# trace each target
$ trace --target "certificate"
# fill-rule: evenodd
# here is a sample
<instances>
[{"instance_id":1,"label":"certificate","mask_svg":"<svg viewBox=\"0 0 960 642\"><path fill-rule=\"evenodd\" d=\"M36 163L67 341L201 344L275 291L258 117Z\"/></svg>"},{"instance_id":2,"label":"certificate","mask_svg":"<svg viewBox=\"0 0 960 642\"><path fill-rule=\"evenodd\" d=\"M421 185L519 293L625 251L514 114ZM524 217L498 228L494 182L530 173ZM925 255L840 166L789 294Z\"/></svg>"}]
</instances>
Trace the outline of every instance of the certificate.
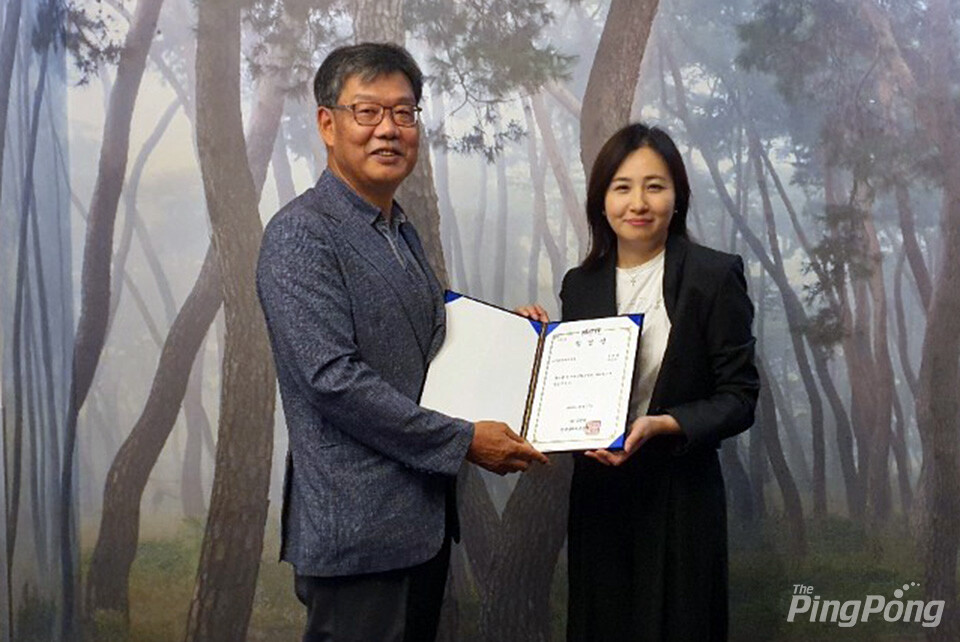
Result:
<instances>
[{"instance_id":1,"label":"certificate","mask_svg":"<svg viewBox=\"0 0 960 642\"><path fill-rule=\"evenodd\" d=\"M506 423L542 452L551 452L622 447L642 318L640 314L579 321L541 323L474 299L448 291L446 298L446 336L443 346L430 364L420 402L424 407L471 420L498 420Z\"/></svg>"}]
</instances>

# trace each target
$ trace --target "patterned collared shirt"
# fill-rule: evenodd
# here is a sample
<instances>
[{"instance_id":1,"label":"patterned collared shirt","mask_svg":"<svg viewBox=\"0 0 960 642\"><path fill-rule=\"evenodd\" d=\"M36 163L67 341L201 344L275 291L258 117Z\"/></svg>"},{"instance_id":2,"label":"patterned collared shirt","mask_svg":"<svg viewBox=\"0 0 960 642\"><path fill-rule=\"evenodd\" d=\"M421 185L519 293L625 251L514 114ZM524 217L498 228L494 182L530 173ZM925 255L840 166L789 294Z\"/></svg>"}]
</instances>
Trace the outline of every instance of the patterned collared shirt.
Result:
<instances>
[{"instance_id":1,"label":"patterned collared shirt","mask_svg":"<svg viewBox=\"0 0 960 642\"><path fill-rule=\"evenodd\" d=\"M387 242L399 265L418 288L429 296L429 280L401 232L401 225L409 224L407 216L395 200L392 204L389 223L380 209L357 194L347 183L328 168L324 170L319 182L324 183L344 197L341 207L346 206L346 210L368 222Z\"/></svg>"},{"instance_id":2,"label":"patterned collared shirt","mask_svg":"<svg viewBox=\"0 0 960 642\"><path fill-rule=\"evenodd\" d=\"M394 202L389 222L385 218L382 212L378 214L374 224L375 229L387 240L396 258L402 267L415 276L420 278L424 277L421 269L406 241L400 232L400 226L408 220L402 209Z\"/></svg>"}]
</instances>

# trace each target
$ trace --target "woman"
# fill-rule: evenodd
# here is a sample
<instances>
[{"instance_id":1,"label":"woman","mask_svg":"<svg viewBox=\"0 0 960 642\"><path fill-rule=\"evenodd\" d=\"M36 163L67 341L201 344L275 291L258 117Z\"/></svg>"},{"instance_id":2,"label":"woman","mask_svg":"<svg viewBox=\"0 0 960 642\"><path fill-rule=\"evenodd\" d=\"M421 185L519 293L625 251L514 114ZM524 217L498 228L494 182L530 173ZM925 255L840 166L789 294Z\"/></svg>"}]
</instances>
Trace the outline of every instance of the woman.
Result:
<instances>
[{"instance_id":1,"label":"woman","mask_svg":"<svg viewBox=\"0 0 960 642\"><path fill-rule=\"evenodd\" d=\"M681 155L670 137L660 129L634 124L620 130L601 148L588 184L587 213L592 245L582 265L566 273L561 292L563 320L641 313L645 314L630 410L629 433L622 451L597 450L576 456L569 513L569 596L568 641L725 640L727 633L727 554L725 491L716 449L721 439L741 433L752 424L759 385L751 326L753 315L740 257L709 249L688 240L685 222L691 194ZM539 306L528 306L520 312L541 319L546 316Z\"/></svg>"}]
</instances>

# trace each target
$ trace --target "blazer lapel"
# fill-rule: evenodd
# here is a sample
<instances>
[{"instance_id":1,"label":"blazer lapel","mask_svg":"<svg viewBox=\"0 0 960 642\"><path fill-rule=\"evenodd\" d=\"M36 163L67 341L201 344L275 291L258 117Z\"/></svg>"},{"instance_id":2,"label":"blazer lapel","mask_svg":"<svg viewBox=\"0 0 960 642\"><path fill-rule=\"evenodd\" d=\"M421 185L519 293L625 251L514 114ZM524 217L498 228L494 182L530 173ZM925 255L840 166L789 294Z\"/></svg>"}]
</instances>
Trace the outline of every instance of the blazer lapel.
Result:
<instances>
[{"instance_id":1,"label":"blazer lapel","mask_svg":"<svg viewBox=\"0 0 960 642\"><path fill-rule=\"evenodd\" d=\"M416 296L411 296L415 286L402 267L397 264L389 247L389 242L370 224L357 217L341 218L341 228L348 243L373 266L376 271L387 281L396 295L414 332L421 351L426 358L429 350L432 328L427 328L421 323L417 323Z\"/></svg>"},{"instance_id":2,"label":"blazer lapel","mask_svg":"<svg viewBox=\"0 0 960 642\"><path fill-rule=\"evenodd\" d=\"M615 274L616 260L616 251L609 254L604 261L596 270L582 273L586 286L583 299L584 309L589 310L590 314L581 318L617 316L616 295L616 278Z\"/></svg>"},{"instance_id":3,"label":"blazer lapel","mask_svg":"<svg viewBox=\"0 0 960 642\"><path fill-rule=\"evenodd\" d=\"M685 238L676 236L668 236L664 265L663 292L664 302L668 318L671 322L671 328L658 376L653 389L648 413L655 414L659 412L660 401L663 395L664 378L664 372L669 370L668 365L671 361L675 352L679 349L674 340L675 334L674 330L677 320L675 314L677 304L683 265L686 255L688 242Z\"/></svg>"},{"instance_id":4,"label":"blazer lapel","mask_svg":"<svg viewBox=\"0 0 960 642\"><path fill-rule=\"evenodd\" d=\"M400 225L400 232L418 263L429 285L430 296L433 307L433 323L430 343L427 352L427 360L432 359L439 350L445 337L445 302L443 294L443 288L432 270L418 235L413 225L408 221Z\"/></svg>"},{"instance_id":5,"label":"blazer lapel","mask_svg":"<svg viewBox=\"0 0 960 642\"><path fill-rule=\"evenodd\" d=\"M677 236L669 236L666 245L666 253L664 263L664 275L663 290L664 302L669 318L673 320L677 302L683 264L686 256L688 242L685 238Z\"/></svg>"}]
</instances>

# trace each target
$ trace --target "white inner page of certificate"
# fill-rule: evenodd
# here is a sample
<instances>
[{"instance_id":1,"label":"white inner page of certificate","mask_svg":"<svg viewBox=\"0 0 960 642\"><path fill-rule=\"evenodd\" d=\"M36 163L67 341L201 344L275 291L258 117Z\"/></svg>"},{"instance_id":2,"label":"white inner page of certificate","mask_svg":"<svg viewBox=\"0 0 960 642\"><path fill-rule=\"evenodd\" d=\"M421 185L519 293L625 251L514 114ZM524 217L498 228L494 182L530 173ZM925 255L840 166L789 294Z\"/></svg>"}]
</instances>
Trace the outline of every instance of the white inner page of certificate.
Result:
<instances>
[{"instance_id":1,"label":"white inner page of certificate","mask_svg":"<svg viewBox=\"0 0 960 642\"><path fill-rule=\"evenodd\" d=\"M609 447L624 434L640 329L636 321L627 316L620 316L593 320L562 322L546 336L541 359L527 437L532 444L543 452L603 448Z\"/></svg>"},{"instance_id":2,"label":"white inner page of certificate","mask_svg":"<svg viewBox=\"0 0 960 642\"><path fill-rule=\"evenodd\" d=\"M495 420L506 422L515 432L520 433L539 337L537 329L524 317L466 297L460 297L446 304L446 335L442 347L430 364L420 402L422 406L470 421Z\"/></svg>"}]
</instances>

